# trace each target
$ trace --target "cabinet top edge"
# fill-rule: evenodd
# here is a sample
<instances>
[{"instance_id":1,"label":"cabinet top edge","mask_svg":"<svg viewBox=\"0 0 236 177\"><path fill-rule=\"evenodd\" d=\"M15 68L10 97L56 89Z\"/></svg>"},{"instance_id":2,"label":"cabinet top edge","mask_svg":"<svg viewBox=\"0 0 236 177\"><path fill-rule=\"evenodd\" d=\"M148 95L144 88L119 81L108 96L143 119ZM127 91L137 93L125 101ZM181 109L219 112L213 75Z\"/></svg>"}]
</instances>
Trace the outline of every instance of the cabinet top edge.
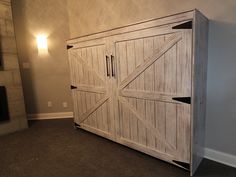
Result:
<instances>
[{"instance_id":1,"label":"cabinet top edge","mask_svg":"<svg viewBox=\"0 0 236 177\"><path fill-rule=\"evenodd\" d=\"M68 41L67 39L67 44L71 44L72 45L76 43L94 39L115 35L134 30L138 30L146 28L150 28L156 26L160 26L169 24L180 21L188 20L192 20L194 19L194 15L199 13L200 11L198 9L194 9L170 15L168 15L163 17L148 19L149 20L144 20L134 23L129 24L119 27L108 29L110 30L101 31L94 33L84 35L69 39Z\"/></svg>"}]
</instances>

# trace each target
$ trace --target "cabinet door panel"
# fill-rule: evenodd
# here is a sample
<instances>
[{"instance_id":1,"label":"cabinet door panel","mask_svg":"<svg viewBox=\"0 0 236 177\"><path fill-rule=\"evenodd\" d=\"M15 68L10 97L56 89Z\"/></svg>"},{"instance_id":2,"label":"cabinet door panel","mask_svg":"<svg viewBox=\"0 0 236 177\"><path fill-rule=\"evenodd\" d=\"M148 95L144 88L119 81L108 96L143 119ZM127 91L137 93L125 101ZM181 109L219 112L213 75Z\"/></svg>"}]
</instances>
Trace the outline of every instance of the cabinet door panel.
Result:
<instances>
[{"instance_id":1,"label":"cabinet door panel","mask_svg":"<svg viewBox=\"0 0 236 177\"><path fill-rule=\"evenodd\" d=\"M105 134L111 134L111 125L113 121L112 113L110 112L111 100L109 77L107 77L106 62L106 58L105 54L107 49L105 43L100 42L94 42L87 46L84 44L77 44L74 48L69 51L69 59L72 83L72 85L77 88L73 90L73 94L75 117L75 122L83 128L83 127L90 130L103 132Z\"/></svg>"},{"instance_id":2,"label":"cabinet door panel","mask_svg":"<svg viewBox=\"0 0 236 177\"><path fill-rule=\"evenodd\" d=\"M174 97L191 97L191 62L192 57L191 53L192 39L192 30L181 30L163 29L163 35L160 30L155 31L146 29L147 37L141 32L135 32L135 34L129 36L125 33L125 37L121 35L116 37L114 46L117 60L117 70L119 74L117 80L118 106L118 112L120 119L119 128L120 132L120 138L123 143L143 150L151 154L155 153L163 156L164 159L175 160L188 163L190 162L190 104L182 103L171 99ZM142 37L138 37L138 33L142 34Z\"/></svg>"}]
</instances>

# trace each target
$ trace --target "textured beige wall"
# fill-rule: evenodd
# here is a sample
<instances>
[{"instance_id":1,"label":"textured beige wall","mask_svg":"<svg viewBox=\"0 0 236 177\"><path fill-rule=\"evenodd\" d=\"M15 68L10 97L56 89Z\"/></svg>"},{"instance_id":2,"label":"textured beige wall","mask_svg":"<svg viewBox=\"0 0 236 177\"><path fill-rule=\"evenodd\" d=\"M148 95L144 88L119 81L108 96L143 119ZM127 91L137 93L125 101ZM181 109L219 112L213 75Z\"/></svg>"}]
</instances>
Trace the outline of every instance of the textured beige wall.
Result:
<instances>
[{"instance_id":1,"label":"textured beige wall","mask_svg":"<svg viewBox=\"0 0 236 177\"><path fill-rule=\"evenodd\" d=\"M236 0L228 0L224 1L220 0L68 0L68 7L71 37L75 37L112 28L147 19L156 17L160 17L171 14L180 12L186 10L197 8L205 14L210 20L209 52L208 73L208 86L207 109L207 133L206 142L208 147L217 150L236 155L236 138L234 137L236 133L235 124L236 126L236 68L236 52Z\"/></svg>"},{"instance_id":2,"label":"textured beige wall","mask_svg":"<svg viewBox=\"0 0 236 177\"><path fill-rule=\"evenodd\" d=\"M19 70L19 66L16 47L15 36L12 18L12 13L10 4L8 0L0 0L0 56L2 60L3 64L0 71L0 85L6 87L6 90L8 102L8 106L10 121L0 122L0 135L16 131L27 128L27 124L25 110L24 100L21 79Z\"/></svg>"},{"instance_id":3,"label":"textured beige wall","mask_svg":"<svg viewBox=\"0 0 236 177\"><path fill-rule=\"evenodd\" d=\"M69 36L68 18L67 11L67 0L12 0L14 24L16 31L16 37L19 56L25 96L27 112L29 114L63 112L72 111L71 93L69 88L70 84L68 67L67 62L66 40ZM49 55L38 55L36 43L36 35L41 33L48 34L48 41ZM30 69L23 69L23 63L30 63ZM63 108L62 102L68 102L68 108ZM48 107L47 102L52 100L52 107Z\"/></svg>"}]
</instances>

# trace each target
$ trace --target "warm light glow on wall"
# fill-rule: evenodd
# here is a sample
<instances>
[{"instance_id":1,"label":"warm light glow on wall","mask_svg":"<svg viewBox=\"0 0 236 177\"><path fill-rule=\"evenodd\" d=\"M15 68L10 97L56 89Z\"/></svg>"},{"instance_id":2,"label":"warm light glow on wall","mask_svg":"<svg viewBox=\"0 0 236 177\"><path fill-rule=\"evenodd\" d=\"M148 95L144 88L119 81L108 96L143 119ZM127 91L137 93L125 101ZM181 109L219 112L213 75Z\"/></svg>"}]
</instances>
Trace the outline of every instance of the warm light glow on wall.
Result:
<instances>
[{"instance_id":1,"label":"warm light glow on wall","mask_svg":"<svg viewBox=\"0 0 236 177\"><path fill-rule=\"evenodd\" d=\"M37 45L39 54L43 54L48 53L48 50L47 37L46 35L37 35L36 39L37 37Z\"/></svg>"}]
</instances>

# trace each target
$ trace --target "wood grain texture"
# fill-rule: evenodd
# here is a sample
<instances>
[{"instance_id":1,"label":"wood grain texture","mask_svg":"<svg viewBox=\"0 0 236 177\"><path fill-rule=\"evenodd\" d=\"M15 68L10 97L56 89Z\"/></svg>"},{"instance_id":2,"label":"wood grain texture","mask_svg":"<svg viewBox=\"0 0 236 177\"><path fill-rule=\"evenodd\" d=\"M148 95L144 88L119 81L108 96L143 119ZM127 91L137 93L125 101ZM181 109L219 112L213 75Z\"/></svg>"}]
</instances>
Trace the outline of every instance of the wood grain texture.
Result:
<instances>
[{"instance_id":1,"label":"wood grain texture","mask_svg":"<svg viewBox=\"0 0 236 177\"><path fill-rule=\"evenodd\" d=\"M196 10L194 18L194 33L193 38L194 36L193 51L193 60L192 89L193 89L192 93L193 103L192 107L191 138L191 175L193 175L203 159L205 142L205 125L206 103L206 90L207 70L208 48L208 19L204 16L198 11Z\"/></svg>"},{"instance_id":2,"label":"wood grain texture","mask_svg":"<svg viewBox=\"0 0 236 177\"><path fill-rule=\"evenodd\" d=\"M174 97L181 97L185 95L169 94L167 94L163 92L162 93L158 92L146 91L140 91L129 89L130 90L125 90L119 89L119 93L121 96L128 97L136 98L141 99L150 100L155 101L153 100L164 102L174 103L178 104L179 102L172 99Z\"/></svg>"},{"instance_id":3,"label":"wood grain texture","mask_svg":"<svg viewBox=\"0 0 236 177\"><path fill-rule=\"evenodd\" d=\"M156 49L154 53L155 54L149 57L143 59L146 61L143 64L136 68L136 70L132 72L129 76L130 77L125 78L125 79L120 85L120 89L123 89L125 87L137 77L146 69L151 65L157 60L174 45L179 41L181 40L181 36L177 35L174 35L169 38L168 39L165 45L163 45L160 49Z\"/></svg>"},{"instance_id":4,"label":"wood grain texture","mask_svg":"<svg viewBox=\"0 0 236 177\"><path fill-rule=\"evenodd\" d=\"M190 164L192 175L200 163L204 137L205 104L207 43L207 21L199 12L194 10L189 12L136 24L100 33L69 40L67 44L72 44L76 47L70 53L71 81L77 88L78 95L73 94L75 104L74 108L77 112L78 120L83 122L81 128L148 154L165 160L178 166L173 160ZM194 29L173 29L172 27L178 24L184 23L189 20L193 21ZM189 104L179 102L172 99L174 97L191 97L193 103ZM114 69L116 75L112 76L106 76L106 63L105 56L107 56L109 70ZM111 56L113 56L114 64L111 64Z\"/></svg>"},{"instance_id":5,"label":"wood grain texture","mask_svg":"<svg viewBox=\"0 0 236 177\"><path fill-rule=\"evenodd\" d=\"M119 97L119 101L123 104L125 105L126 109L130 110L136 117L145 127L146 128L152 132L153 133L152 136L154 135L160 140L158 141L162 141L168 149L175 149L175 147L169 143L164 141L162 137L161 136L160 132L150 123L145 119L145 115L143 115L136 111L134 107L129 104L125 99L126 98ZM145 137L145 141L147 141L147 137ZM129 139L128 137L127 139Z\"/></svg>"},{"instance_id":6,"label":"wood grain texture","mask_svg":"<svg viewBox=\"0 0 236 177\"><path fill-rule=\"evenodd\" d=\"M187 41L192 41L192 37L190 31L184 31L172 32L169 34L165 34L166 27L162 35L160 29L156 36L153 31L151 37L149 32L145 37L143 33L138 40L130 32L130 37L119 42L116 41L117 52L119 63L118 65L121 77L118 83L118 92L120 104L122 117L121 126L125 123L125 126L120 128L122 133L129 136L123 136L125 140L145 146L148 149L154 149L173 156L173 159L189 163L190 161L190 137L179 133L186 133L185 130L181 131L184 126L178 126L180 120L189 128L190 114L186 109L182 111L182 107L177 105L182 103L173 100L172 97L191 96L191 90L185 88L191 88L191 55L189 55L188 46L192 46ZM186 116L184 120L178 118L178 112L184 111ZM131 132L135 132L135 128L139 129L137 134ZM115 39L120 39L118 35ZM128 114L123 113L128 110ZM155 89L163 92L154 91ZM188 66L185 62L190 63ZM122 49L119 48L122 44ZM138 124L136 127L136 120Z\"/></svg>"},{"instance_id":7,"label":"wood grain texture","mask_svg":"<svg viewBox=\"0 0 236 177\"><path fill-rule=\"evenodd\" d=\"M86 44L77 44L75 48L70 49L69 54L69 61L71 76L71 84L77 88L72 90L73 96L75 120L76 124L84 125L103 131L110 133L111 122L111 118L109 110L111 105L107 103L111 100L110 85L107 79L106 73L106 69L105 56L106 48L105 44L101 44L100 45L101 41L94 41L91 45L86 47Z\"/></svg>"}]
</instances>

